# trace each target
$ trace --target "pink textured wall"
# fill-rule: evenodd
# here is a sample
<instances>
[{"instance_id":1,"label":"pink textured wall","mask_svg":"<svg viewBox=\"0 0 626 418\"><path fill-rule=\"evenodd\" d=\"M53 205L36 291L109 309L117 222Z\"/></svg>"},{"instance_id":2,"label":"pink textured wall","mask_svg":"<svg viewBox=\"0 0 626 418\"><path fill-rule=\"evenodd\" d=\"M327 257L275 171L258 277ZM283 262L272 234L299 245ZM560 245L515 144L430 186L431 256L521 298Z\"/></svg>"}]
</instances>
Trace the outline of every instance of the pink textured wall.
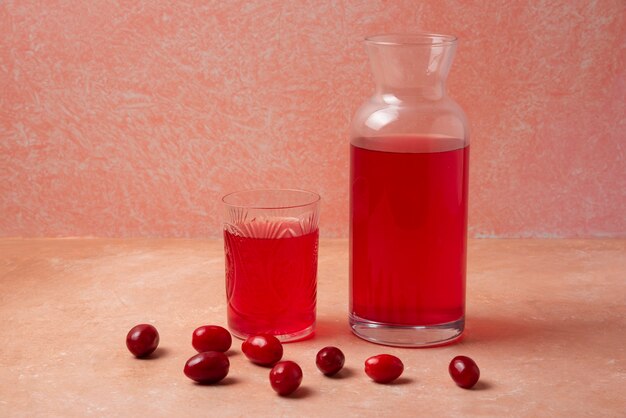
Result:
<instances>
[{"instance_id":1,"label":"pink textured wall","mask_svg":"<svg viewBox=\"0 0 626 418\"><path fill-rule=\"evenodd\" d=\"M298 187L317 191L323 196L322 229L326 236L347 236L348 168L348 124L353 111L373 90L361 39L368 33L428 31L458 34L460 44L449 82L450 92L466 110L472 125L470 232L476 236L626 236L626 114L626 4L623 0L579 1L265 1L48 1L0 1L0 236L214 236L220 234L220 194L238 189L258 187Z\"/></svg>"}]
</instances>

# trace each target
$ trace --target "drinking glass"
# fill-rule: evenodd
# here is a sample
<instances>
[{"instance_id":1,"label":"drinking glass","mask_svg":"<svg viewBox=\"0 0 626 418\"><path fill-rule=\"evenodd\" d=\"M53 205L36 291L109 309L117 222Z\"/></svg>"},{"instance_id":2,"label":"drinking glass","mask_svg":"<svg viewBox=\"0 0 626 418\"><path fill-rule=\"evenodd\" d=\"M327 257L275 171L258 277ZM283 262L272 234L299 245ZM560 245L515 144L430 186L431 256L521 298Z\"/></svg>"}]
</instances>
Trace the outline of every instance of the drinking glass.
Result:
<instances>
[{"instance_id":1,"label":"drinking glass","mask_svg":"<svg viewBox=\"0 0 626 418\"><path fill-rule=\"evenodd\" d=\"M314 332L316 313L316 297L320 195L309 191L288 189L240 191L228 194L222 198L225 209L224 236L225 250L227 312L229 328L236 337L243 338L256 334L272 334L282 341L292 341L305 338Z\"/></svg>"}]
</instances>

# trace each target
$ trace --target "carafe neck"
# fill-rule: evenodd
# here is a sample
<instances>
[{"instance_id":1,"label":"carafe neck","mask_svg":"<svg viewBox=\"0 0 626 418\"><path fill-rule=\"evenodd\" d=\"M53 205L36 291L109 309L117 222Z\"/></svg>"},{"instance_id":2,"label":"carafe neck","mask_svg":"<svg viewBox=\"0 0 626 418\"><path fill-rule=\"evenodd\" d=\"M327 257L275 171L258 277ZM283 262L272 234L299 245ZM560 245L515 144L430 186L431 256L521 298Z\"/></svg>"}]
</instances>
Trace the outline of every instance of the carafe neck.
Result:
<instances>
[{"instance_id":1,"label":"carafe neck","mask_svg":"<svg viewBox=\"0 0 626 418\"><path fill-rule=\"evenodd\" d=\"M446 95L445 82L453 59L456 46L456 37L447 35L423 34L413 35L381 35L366 38L366 47L376 85L376 95L385 102L403 101L413 98L421 98L429 100L437 100L442 98Z\"/></svg>"}]
</instances>

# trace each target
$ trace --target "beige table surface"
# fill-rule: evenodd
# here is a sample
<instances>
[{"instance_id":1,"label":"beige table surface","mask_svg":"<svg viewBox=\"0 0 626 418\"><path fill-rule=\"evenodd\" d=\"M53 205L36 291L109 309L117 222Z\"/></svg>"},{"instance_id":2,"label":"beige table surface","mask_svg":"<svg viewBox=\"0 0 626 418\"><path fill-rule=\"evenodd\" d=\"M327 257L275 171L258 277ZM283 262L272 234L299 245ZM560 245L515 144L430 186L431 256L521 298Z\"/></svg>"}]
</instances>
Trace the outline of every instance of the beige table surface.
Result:
<instances>
[{"instance_id":1,"label":"beige table surface","mask_svg":"<svg viewBox=\"0 0 626 418\"><path fill-rule=\"evenodd\" d=\"M457 345L427 349L400 349L365 343L351 334L347 325L348 249L346 240L321 240L319 263L318 324L314 339L285 345L285 359L297 360L304 372L303 386L290 398L280 398L269 388L268 370L249 363L241 353L239 340L232 346L230 374L219 386L198 386L182 375L183 364L194 352L190 344L192 329L203 324L225 324L224 273L222 241L164 240L36 239L1 239L0 250L0 416L243 416L324 416L541 417L552 416L626 416L626 240L471 240L469 246L466 337ZM154 359L136 361L125 348L125 334L135 323L152 322L160 331L161 343ZM405 363L404 376L394 385L375 385L363 372L364 359L380 352L398 355ZM481 368L481 381L473 391L456 387L446 372L449 360L460 353L473 357ZM336 378L326 378L317 371L313 360L318 349L330 344L338 346L346 353L346 369Z\"/></svg>"}]
</instances>

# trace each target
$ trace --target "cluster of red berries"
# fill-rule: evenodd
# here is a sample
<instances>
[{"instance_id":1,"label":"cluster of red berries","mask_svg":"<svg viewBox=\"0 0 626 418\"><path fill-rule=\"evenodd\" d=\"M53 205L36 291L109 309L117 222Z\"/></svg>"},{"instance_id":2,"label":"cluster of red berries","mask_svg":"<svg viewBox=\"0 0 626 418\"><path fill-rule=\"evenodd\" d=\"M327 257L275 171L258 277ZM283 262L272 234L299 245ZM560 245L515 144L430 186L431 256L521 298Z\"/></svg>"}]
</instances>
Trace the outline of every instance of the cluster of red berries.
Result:
<instances>
[{"instance_id":1,"label":"cluster of red berries","mask_svg":"<svg viewBox=\"0 0 626 418\"><path fill-rule=\"evenodd\" d=\"M192 345L199 353L187 360L183 373L189 378L201 384L210 384L219 382L228 375L230 364L229 359L224 353L229 350L232 344L231 334L223 327L212 325L205 325L196 329L192 336ZM284 396L291 394L300 386L303 374L299 365L292 361L281 361L283 354L283 346L277 338L271 335L255 335L248 338L242 343L242 351L249 360L262 366L272 367L269 376L271 386L279 395ZM404 365L398 357L387 354L381 354L368 358L365 362L365 373L376 383L389 383L397 379L404 372ZM141 324L132 328L127 335L126 344L132 354L140 358L148 356L156 349L159 343L159 333L153 325ZM456 356L449 365L449 374L458 386L469 389L475 385L481 375L474 360L464 356ZM345 357L342 351L336 347L329 346L322 349L316 355L316 365L325 376L333 376L343 368Z\"/></svg>"}]
</instances>

